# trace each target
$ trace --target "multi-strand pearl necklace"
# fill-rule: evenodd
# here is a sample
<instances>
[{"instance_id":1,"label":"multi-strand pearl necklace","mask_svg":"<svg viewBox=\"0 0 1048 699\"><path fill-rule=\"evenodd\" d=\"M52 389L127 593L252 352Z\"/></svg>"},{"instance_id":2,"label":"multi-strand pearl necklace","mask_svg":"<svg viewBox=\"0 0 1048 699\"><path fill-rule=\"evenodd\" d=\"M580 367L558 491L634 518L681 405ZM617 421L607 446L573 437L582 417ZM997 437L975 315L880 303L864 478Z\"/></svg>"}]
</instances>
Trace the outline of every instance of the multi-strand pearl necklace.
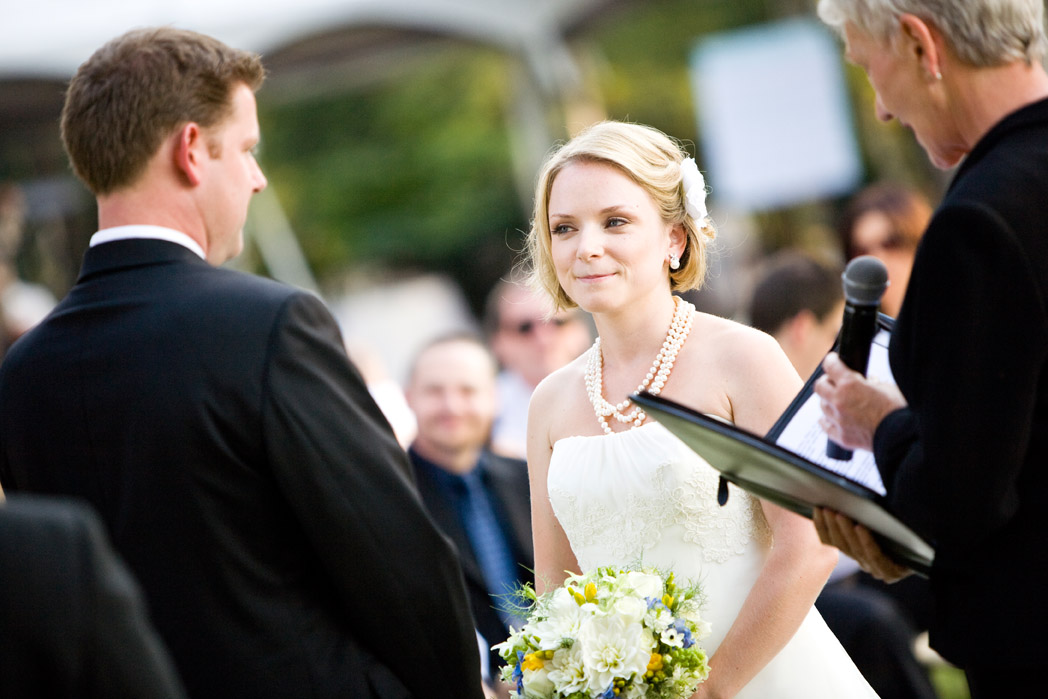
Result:
<instances>
[{"instance_id":1,"label":"multi-strand pearl necklace","mask_svg":"<svg viewBox=\"0 0 1048 699\"><path fill-rule=\"evenodd\" d=\"M638 393L648 390L652 395L658 395L664 386L672 370L675 360L691 329L694 308L692 304L675 296L675 310L666 338L650 369L636 391ZM640 426L646 420L646 415L640 407L636 407L628 413L623 412L630 407L631 401L627 398L614 406L603 397L603 363L600 338L598 336L590 350L585 377L587 391L596 416L606 434L613 433L607 418L613 417L621 423L633 423L634 428Z\"/></svg>"}]
</instances>

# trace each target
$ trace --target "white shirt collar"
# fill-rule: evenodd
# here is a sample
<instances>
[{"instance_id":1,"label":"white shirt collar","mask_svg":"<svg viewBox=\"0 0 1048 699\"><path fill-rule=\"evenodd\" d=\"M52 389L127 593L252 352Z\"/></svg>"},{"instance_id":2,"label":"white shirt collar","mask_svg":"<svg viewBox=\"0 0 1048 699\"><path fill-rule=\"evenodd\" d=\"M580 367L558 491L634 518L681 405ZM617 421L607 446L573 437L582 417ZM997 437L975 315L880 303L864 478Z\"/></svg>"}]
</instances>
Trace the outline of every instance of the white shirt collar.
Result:
<instances>
[{"instance_id":1,"label":"white shirt collar","mask_svg":"<svg viewBox=\"0 0 1048 699\"><path fill-rule=\"evenodd\" d=\"M169 228L151 225L124 225L100 230L93 235L90 240L91 247L105 243L121 240L134 239L157 239L179 244L189 249L201 258L206 260L206 256L201 246L185 233Z\"/></svg>"}]
</instances>

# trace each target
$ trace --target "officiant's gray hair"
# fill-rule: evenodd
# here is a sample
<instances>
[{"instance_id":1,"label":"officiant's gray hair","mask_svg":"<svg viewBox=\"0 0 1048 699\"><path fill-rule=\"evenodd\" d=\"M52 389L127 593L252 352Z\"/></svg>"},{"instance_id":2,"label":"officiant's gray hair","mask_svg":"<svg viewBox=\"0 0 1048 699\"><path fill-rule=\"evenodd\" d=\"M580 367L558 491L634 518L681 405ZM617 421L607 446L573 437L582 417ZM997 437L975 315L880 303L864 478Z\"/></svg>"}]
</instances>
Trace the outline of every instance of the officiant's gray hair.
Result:
<instances>
[{"instance_id":1,"label":"officiant's gray hair","mask_svg":"<svg viewBox=\"0 0 1048 699\"><path fill-rule=\"evenodd\" d=\"M671 289L681 291L700 288L705 278L707 263L706 241L715 238L715 231L709 217L699 222L689 214L684 205L681 164L689 155L680 143L653 127L616 121L604 121L588 127L548 156L539 174L536 190L533 217L527 239L528 281L532 286L546 291L553 300L556 310L577 307L559 284L552 259L549 219L549 198L555 178L567 165L578 162L601 163L614 167L632 180L650 195L665 222L683 225L687 240L678 269L669 271Z\"/></svg>"},{"instance_id":2,"label":"officiant's gray hair","mask_svg":"<svg viewBox=\"0 0 1048 699\"><path fill-rule=\"evenodd\" d=\"M850 23L864 33L888 45L898 34L900 14L911 14L934 25L944 36L953 50L962 61L977 67L992 67L1020 60L1031 64L1043 58L1047 45L1044 22L1044 0L819 0L818 15L827 24L843 35L845 23Z\"/></svg>"}]
</instances>

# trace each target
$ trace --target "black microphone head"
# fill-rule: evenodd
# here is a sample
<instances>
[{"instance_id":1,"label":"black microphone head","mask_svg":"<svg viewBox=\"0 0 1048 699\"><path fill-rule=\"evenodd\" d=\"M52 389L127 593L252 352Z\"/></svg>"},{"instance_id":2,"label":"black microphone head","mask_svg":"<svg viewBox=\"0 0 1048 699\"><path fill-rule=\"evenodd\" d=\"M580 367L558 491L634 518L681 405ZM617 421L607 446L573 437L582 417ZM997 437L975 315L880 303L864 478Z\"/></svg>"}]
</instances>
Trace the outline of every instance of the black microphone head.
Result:
<instances>
[{"instance_id":1,"label":"black microphone head","mask_svg":"<svg viewBox=\"0 0 1048 699\"><path fill-rule=\"evenodd\" d=\"M844 297L847 302L854 305L867 306L873 306L878 305L888 285L888 273L884 263L875 257L868 255L853 258L847 265L842 275Z\"/></svg>"}]
</instances>

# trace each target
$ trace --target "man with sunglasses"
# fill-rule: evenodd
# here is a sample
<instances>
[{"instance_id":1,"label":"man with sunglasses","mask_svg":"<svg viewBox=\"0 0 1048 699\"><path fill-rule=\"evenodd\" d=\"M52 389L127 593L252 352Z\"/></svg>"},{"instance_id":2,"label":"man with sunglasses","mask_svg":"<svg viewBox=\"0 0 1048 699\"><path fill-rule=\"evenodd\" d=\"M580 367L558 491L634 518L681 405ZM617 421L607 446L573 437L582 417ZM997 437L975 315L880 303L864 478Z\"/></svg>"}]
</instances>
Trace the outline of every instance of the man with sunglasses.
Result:
<instances>
[{"instance_id":1,"label":"man with sunglasses","mask_svg":"<svg viewBox=\"0 0 1048 699\"><path fill-rule=\"evenodd\" d=\"M548 301L530 289L520 277L515 276L498 282L489 294L485 309L484 325L490 346L501 367L497 380L499 408L491 434L492 451L519 458L525 458L527 412L532 391L548 374L570 362L589 347L593 340L592 331L578 310L560 311L550 317Z\"/></svg>"}]
</instances>

